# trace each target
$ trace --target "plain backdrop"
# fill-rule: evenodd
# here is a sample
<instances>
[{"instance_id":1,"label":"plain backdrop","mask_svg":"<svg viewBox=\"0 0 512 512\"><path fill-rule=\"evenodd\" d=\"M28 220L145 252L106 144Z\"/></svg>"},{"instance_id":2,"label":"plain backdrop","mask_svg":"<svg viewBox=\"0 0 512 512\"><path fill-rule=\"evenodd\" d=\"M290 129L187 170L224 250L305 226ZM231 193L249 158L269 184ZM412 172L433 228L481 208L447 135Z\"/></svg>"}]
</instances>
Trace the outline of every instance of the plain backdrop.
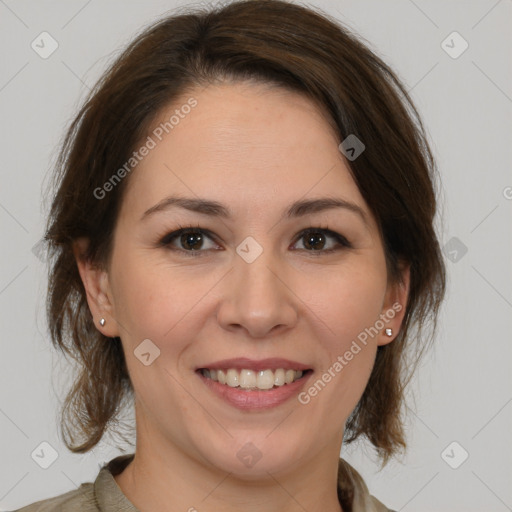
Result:
<instances>
[{"instance_id":1,"label":"plain backdrop","mask_svg":"<svg viewBox=\"0 0 512 512\"><path fill-rule=\"evenodd\" d=\"M395 460L379 473L373 451L365 443L342 449L343 456L362 473L372 493L388 506L400 511L512 511L512 383L512 263L512 175L511 171L512 83L512 0L391 0L317 0L310 1L360 34L377 54L393 67L409 89L425 122L443 180L439 232L448 270L448 295L444 304L434 350L425 359L411 386L417 399L411 401L408 425L409 451L402 461ZM0 510L11 510L34 501L62 493L94 479L101 464L129 448L108 439L87 455L70 454L60 439L57 423L59 403L69 382L69 367L50 345L44 320L45 265L38 247L44 224L42 193L62 135L84 97L109 62L140 29L185 2L167 1L86 0L18 1L0 0L0 121L1 125L0 206L1 251L0 284L1 357L0 362ZM56 450L57 459L47 470L39 466L31 456L46 441ZM59 47L45 60L31 45L46 31Z\"/></svg>"}]
</instances>

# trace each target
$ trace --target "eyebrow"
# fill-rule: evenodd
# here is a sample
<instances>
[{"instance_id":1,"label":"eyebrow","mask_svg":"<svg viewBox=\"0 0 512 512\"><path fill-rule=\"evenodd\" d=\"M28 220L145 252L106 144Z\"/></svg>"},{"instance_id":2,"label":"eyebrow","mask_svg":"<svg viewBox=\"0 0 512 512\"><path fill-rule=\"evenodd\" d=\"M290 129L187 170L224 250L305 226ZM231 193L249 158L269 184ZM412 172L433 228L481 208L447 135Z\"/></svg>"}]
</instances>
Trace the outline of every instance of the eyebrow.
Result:
<instances>
[{"instance_id":1,"label":"eyebrow","mask_svg":"<svg viewBox=\"0 0 512 512\"><path fill-rule=\"evenodd\" d=\"M233 216L229 208L216 201L199 198L191 198L176 196L170 196L165 198L144 212L140 220L142 220L156 213L168 210L176 207L184 209L209 216L227 219L231 219ZM291 204L281 217L290 219L321 212L337 208L345 209L354 213L361 217L366 226L369 227L369 222L366 212L359 206L351 202L341 198L322 197L313 199L303 200L299 200Z\"/></svg>"}]
</instances>

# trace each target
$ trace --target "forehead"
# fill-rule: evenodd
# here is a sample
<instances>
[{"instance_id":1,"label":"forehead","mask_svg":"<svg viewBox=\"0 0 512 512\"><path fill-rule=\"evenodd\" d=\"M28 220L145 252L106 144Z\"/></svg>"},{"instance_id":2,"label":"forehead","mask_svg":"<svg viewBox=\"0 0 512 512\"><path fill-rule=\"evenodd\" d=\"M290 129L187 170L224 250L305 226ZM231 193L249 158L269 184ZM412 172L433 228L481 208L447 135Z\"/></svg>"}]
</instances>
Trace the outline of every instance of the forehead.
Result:
<instances>
[{"instance_id":1,"label":"forehead","mask_svg":"<svg viewBox=\"0 0 512 512\"><path fill-rule=\"evenodd\" d=\"M333 195L351 200L367 210L365 203L351 175L346 161L338 149L339 140L331 125L319 109L304 96L284 89L257 84L237 83L217 85L193 89L160 112L146 134L151 140L152 148L131 173L124 202L129 203L129 212L138 215L170 193L206 197L227 203L234 212L245 210L250 206L260 213L272 211L308 195ZM141 145L150 139L144 138Z\"/></svg>"}]
</instances>

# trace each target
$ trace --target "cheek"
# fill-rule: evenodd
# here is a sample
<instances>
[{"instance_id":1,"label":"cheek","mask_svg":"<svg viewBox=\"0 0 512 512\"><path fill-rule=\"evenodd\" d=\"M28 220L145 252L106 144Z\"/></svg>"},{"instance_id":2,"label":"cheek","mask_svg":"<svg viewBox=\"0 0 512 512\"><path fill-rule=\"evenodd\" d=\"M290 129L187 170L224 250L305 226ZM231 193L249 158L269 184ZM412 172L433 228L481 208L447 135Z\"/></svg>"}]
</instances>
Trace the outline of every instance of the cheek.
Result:
<instances>
[{"instance_id":1,"label":"cheek","mask_svg":"<svg viewBox=\"0 0 512 512\"><path fill-rule=\"evenodd\" d=\"M366 329L374 325L381 312L386 290L386 272L377 264L339 266L337 271L331 271L323 276L309 277L307 285L309 306L313 311L325 324L328 329L331 349L338 351L342 349Z\"/></svg>"},{"instance_id":2,"label":"cheek","mask_svg":"<svg viewBox=\"0 0 512 512\"><path fill-rule=\"evenodd\" d=\"M322 360L321 368L316 377L317 384L308 390L309 398L322 394L323 398L315 407L325 408L325 414L338 418L346 418L356 405L364 391L373 367L377 346L377 337L381 332L375 326L380 316L386 288L385 283L386 275L381 273L379 266L370 265L364 268L347 268L330 274L330 278L324 281L322 288L318 287L316 293L310 293L310 306L314 315L322 321L317 323L323 334L318 334L317 339L325 356ZM308 401L308 396L304 396L304 401Z\"/></svg>"},{"instance_id":3,"label":"cheek","mask_svg":"<svg viewBox=\"0 0 512 512\"><path fill-rule=\"evenodd\" d=\"M185 330L189 337L202 326L196 312L201 310L201 301L223 274L216 272L202 272L191 266L182 268L164 261L156 261L134 251L131 256L127 250L124 255L119 257L113 265L114 273L116 315L125 333L124 342L130 346L139 344L143 339L149 338L162 348L167 345L169 340L173 340L173 351L179 351L179 339L186 339L187 336L176 336Z\"/></svg>"},{"instance_id":4,"label":"cheek","mask_svg":"<svg viewBox=\"0 0 512 512\"><path fill-rule=\"evenodd\" d=\"M146 338L153 339L159 339L167 324L169 329L174 317L178 317L183 301L179 300L180 284L176 283L171 284L167 279L167 274L156 268L142 258L138 258L126 251L113 260L113 288L115 299L115 311L117 319L121 326L121 330L124 334L123 341L132 344L136 344Z\"/></svg>"}]
</instances>

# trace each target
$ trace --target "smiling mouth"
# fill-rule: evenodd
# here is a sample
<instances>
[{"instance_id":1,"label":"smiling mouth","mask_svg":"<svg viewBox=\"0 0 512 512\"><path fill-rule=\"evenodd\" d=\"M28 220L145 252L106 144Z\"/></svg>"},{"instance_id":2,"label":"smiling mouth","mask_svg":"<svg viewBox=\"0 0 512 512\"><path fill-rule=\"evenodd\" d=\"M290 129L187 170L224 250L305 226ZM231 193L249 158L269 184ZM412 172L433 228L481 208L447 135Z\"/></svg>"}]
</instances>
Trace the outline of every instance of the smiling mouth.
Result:
<instances>
[{"instance_id":1,"label":"smiling mouth","mask_svg":"<svg viewBox=\"0 0 512 512\"><path fill-rule=\"evenodd\" d=\"M290 384L304 377L312 372L312 370L298 370L278 368L274 370L268 369L255 371L248 369L243 369L239 370L234 368L220 369L212 369L202 368L197 371L206 378L232 388L240 388L248 391L255 390L263 391L273 389Z\"/></svg>"}]
</instances>

